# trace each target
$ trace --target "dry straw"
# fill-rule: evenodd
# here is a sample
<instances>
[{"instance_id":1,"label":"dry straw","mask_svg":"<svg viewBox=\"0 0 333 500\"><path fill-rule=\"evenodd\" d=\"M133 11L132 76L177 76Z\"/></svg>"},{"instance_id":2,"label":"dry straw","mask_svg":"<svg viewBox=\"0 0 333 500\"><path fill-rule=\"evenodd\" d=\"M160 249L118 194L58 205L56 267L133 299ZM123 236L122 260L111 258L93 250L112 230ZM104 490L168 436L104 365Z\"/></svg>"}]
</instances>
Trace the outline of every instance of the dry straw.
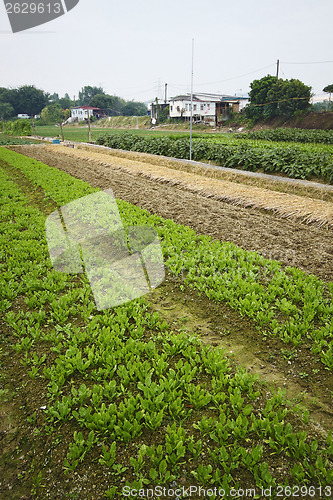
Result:
<instances>
[{"instance_id":1,"label":"dry straw","mask_svg":"<svg viewBox=\"0 0 333 500\"><path fill-rule=\"evenodd\" d=\"M77 149L55 146L44 146L50 149L72 157L79 158L102 166L107 169L120 170L134 175L141 176L160 182L179 187L186 190L198 193L207 197L228 202L237 205L272 211L282 217L300 220L306 223L318 226L333 226L333 203L319 199L310 198L307 193L303 196L277 191L252 185L240 184L241 180L237 177L237 182L221 179L222 172L214 170L210 173L206 168L165 158L139 153L126 152L117 150L110 150L88 146L81 146ZM272 182L272 186L276 183Z\"/></svg>"}]
</instances>

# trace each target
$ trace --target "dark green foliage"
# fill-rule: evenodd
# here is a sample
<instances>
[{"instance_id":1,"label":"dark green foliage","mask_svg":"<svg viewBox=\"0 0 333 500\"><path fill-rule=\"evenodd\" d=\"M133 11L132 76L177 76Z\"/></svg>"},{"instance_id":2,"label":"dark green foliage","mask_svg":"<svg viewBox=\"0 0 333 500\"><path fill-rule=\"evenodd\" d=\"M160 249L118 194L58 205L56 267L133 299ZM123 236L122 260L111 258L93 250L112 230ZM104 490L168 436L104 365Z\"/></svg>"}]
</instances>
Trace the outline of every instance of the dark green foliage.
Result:
<instances>
[{"instance_id":1,"label":"dark green foliage","mask_svg":"<svg viewBox=\"0 0 333 500\"><path fill-rule=\"evenodd\" d=\"M100 87L90 86L84 86L79 93L79 104L82 105L89 105L93 97L98 94L105 94L104 90Z\"/></svg>"},{"instance_id":2,"label":"dark green foliage","mask_svg":"<svg viewBox=\"0 0 333 500\"><path fill-rule=\"evenodd\" d=\"M31 141L27 140L20 139L15 137L9 137L3 134L0 134L0 146L13 145L20 145L31 144Z\"/></svg>"},{"instance_id":3,"label":"dark green foliage","mask_svg":"<svg viewBox=\"0 0 333 500\"><path fill-rule=\"evenodd\" d=\"M0 102L0 118L1 120L10 118L10 117L14 116L15 112L14 109L10 103L6 102Z\"/></svg>"},{"instance_id":4,"label":"dark green foliage","mask_svg":"<svg viewBox=\"0 0 333 500\"><path fill-rule=\"evenodd\" d=\"M0 118L3 119L7 119L11 117L15 116L14 102L15 94L15 90L6 88L0 87Z\"/></svg>"},{"instance_id":5,"label":"dark green foliage","mask_svg":"<svg viewBox=\"0 0 333 500\"><path fill-rule=\"evenodd\" d=\"M296 128L276 128L278 129L261 130L245 133L247 134L235 134L234 137L241 139L249 139L275 141L295 142L304 143L312 143L333 144L333 130L327 130L313 129L309 130Z\"/></svg>"},{"instance_id":6,"label":"dark green foliage","mask_svg":"<svg viewBox=\"0 0 333 500\"><path fill-rule=\"evenodd\" d=\"M129 101L123 106L121 110L121 114L124 116L145 116L147 113L147 108L145 104L140 102L133 101Z\"/></svg>"},{"instance_id":7,"label":"dark green foliage","mask_svg":"<svg viewBox=\"0 0 333 500\"><path fill-rule=\"evenodd\" d=\"M4 126L4 132L9 135L20 136L27 136L32 135L32 128L31 124L29 120L18 120L14 122L7 122Z\"/></svg>"},{"instance_id":8,"label":"dark green foliage","mask_svg":"<svg viewBox=\"0 0 333 500\"><path fill-rule=\"evenodd\" d=\"M269 75L258 80L255 80L250 84L251 90L249 94L250 98L250 105L245 108L245 113L247 117L256 121L262 119L269 119L278 116L285 116L289 117L297 113L308 110L311 94L311 87L307 86L298 79L282 80Z\"/></svg>"},{"instance_id":9,"label":"dark green foliage","mask_svg":"<svg viewBox=\"0 0 333 500\"><path fill-rule=\"evenodd\" d=\"M51 124L63 122L65 118L64 113L59 103L53 103L45 107L41 112L41 120L46 124Z\"/></svg>"},{"instance_id":10,"label":"dark green foliage","mask_svg":"<svg viewBox=\"0 0 333 500\"><path fill-rule=\"evenodd\" d=\"M121 114L121 109L125 102L124 100L116 96L106 95L108 94L98 94L94 95L92 99L90 100L89 105L95 107L99 108L103 111L112 116L117 116Z\"/></svg>"},{"instance_id":11,"label":"dark green foliage","mask_svg":"<svg viewBox=\"0 0 333 500\"><path fill-rule=\"evenodd\" d=\"M99 108L109 116L145 116L147 113L147 108L145 104L140 102L134 101L126 101L118 96L105 94L97 94L90 100L89 105Z\"/></svg>"},{"instance_id":12,"label":"dark green foliage","mask_svg":"<svg viewBox=\"0 0 333 500\"><path fill-rule=\"evenodd\" d=\"M322 90L325 92L330 94L333 93L333 84L327 86Z\"/></svg>"},{"instance_id":13,"label":"dark green foliage","mask_svg":"<svg viewBox=\"0 0 333 500\"><path fill-rule=\"evenodd\" d=\"M322 113L322 112L329 111L329 104L330 104L329 100L322 100L324 101L316 102L311 105L311 111Z\"/></svg>"},{"instance_id":14,"label":"dark green foliage","mask_svg":"<svg viewBox=\"0 0 333 500\"><path fill-rule=\"evenodd\" d=\"M75 104L74 103L72 100L65 98L60 98L58 102L58 103L61 107L61 109L66 110L64 109L68 109Z\"/></svg>"},{"instance_id":15,"label":"dark green foliage","mask_svg":"<svg viewBox=\"0 0 333 500\"><path fill-rule=\"evenodd\" d=\"M18 114L25 113L31 116L38 114L48 104L49 100L48 95L41 90L32 85L27 85L12 89L0 88L0 103L5 104L9 104L12 108L10 116L14 116Z\"/></svg>"},{"instance_id":16,"label":"dark green foliage","mask_svg":"<svg viewBox=\"0 0 333 500\"><path fill-rule=\"evenodd\" d=\"M319 151L315 149L311 151L302 149L296 145L275 144L269 147L263 148L249 141L245 143L234 140L227 143L218 140L194 139L192 147L192 159L196 161L211 161L224 167L254 171L261 169L266 173L280 172L290 177L296 178L307 179L314 177L320 177L329 182L333 183L333 167L332 154L326 151ZM97 139L97 143L111 148L141 152L185 159L189 158L190 143L188 138L156 137L144 137L126 133L122 134L104 134Z\"/></svg>"},{"instance_id":17,"label":"dark green foliage","mask_svg":"<svg viewBox=\"0 0 333 500\"><path fill-rule=\"evenodd\" d=\"M44 107L48 104L49 100L47 94L45 94L43 90L38 89L34 86L30 85L31 86L23 86L18 88L14 90L14 99L12 104L15 110L15 114L24 113L33 116L39 114Z\"/></svg>"},{"instance_id":18,"label":"dark green foliage","mask_svg":"<svg viewBox=\"0 0 333 500\"><path fill-rule=\"evenodd\" d=\"M325 92L329 94L328 109L329 111L331 108L331 95L333 92L333 84L329 85L328 85L322 90Z\"/></svg>"}]
</instances>

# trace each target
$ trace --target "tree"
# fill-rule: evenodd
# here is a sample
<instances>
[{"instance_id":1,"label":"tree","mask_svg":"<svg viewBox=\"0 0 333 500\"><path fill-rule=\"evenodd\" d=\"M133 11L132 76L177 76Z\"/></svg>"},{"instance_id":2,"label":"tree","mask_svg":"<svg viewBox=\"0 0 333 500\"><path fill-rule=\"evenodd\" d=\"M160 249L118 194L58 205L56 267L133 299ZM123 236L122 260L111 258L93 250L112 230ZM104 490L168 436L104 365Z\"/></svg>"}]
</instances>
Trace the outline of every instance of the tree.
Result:
<instances>
[{"instance_id":1,"label":"tree","mask_svg":"<svg viewBox=\"0 0 333 500\"><path fill-rule=\"evenodd\" d=\"M268 75L259 80L255 80L250 84L251 90L249 94L250 98L250 105L244 110L247 117L255 120L272 118L276 116L284 116L289 117L300 111L304 111L309 108L311 96L311 87L307 86L299 80L295 79L286 80L280 79L277 80L274 76Z\"/></svg>"},{"instance_id":2,"label":"tree","mask_svg":"<svg viewBox=\"0 0 333 500\"><path fill-rule=\"evenodd\" d=\"M126 101L117 96L113 95L103 94L96 94L89 103L89 105L99 108L107 114L111 116L118 116L122 115L122 108L126 103Z\"/></svg>"},{"instance_id":3,"label":"tree","mask_svg":"<svg viewBox=\"0 0 333 500\"><path fill-rule=\"evenodd\" d=\"M108 113L112 116L118 116L122 115L122 111L121 113L122 108L126 103L126 101L118 96L113 95L112 98L112 107L111 105L109 110L108 108Z\"/></svg>"},{"instance_id":4,"label":"tree","mask_svg":"<svg viewBox=\"0 0 333 500\"><path fill-rule=\"evenodd\" d=\"M104 90L100 87L90 86L84 86L79 93L79 104L82 105L89 105L90 102L95 95L100 94L105 94Z\"/></svg>"},{"instance_id":5,"label":"tree","mask_svg":"<svg viewBox=\"0 0 333 500\"><path fill-rule=\"evenodd\" d=\"M0 88L0 102L1 108L2 110L0 114L0 118L6 119L15 116L15 110L13 105L15 97L16 92L15 89L9 89L1 87Z\"/></svg>"},{"instance_id":6,"label":"tree","mask_svg":"<svg viewBox=\"0 0 333 500\"><path fill-rule=\"evenodd\" d=\"M14 109L10 103L6 102L2 103L1 101L0 104L0 119L3 120L7 119L15 115L15 113Z\"/></svg>"},{"instance_id":7,"label":"tree","mask_svg":"<svg viewBox=\"0 0 333 500\"><path fill-rule=\"evenodd\" d=\"M330 110L331 96L331 95L333 92L333 84L326 86L323 90L324 92L329 93L328 110Z\"/></svg>"},{"instance_id":8,"label":"tree","mask_svg":"<svg viewBox=\"0 0 333 500\"><path fill-rule=\"evenodd\" d=\"M93 96L88 105L99 108L105 112L108 108L112 108L114 103L114 97L106 94L97 94Z\"/></svg>"},{"instance_id":9,"label":"tree","mask_svg":"<svg viewBox=\"0 0 333 500\"><path fill-rule=\"evenodd\" d=\"M147 108L145 104L140 102L130 101L125 104L121 109L121 114L124 116L145 116L147 113Z\"/></svg>"},{"instance_id":10,"label":"tree","mask_svg":"<svg viewBox=\"0 0 333 500\"><path fill-rule=\"evenodd\" d=\"M32 135L32 131L31 120L25 120L21 119L13 122L9 121L4 124L4 132L9 135L20 136L30 136Z\"/></svg>"},{"instance_id":11,"label":"tree","mask_svg":"<svg viewBox=\"0 0 333 500\"><path fill-rule=\"evenodd\" d=\"M312 105L311 107L313 111L318 112L322 112L329 111L329 102L328 100L324 100L324 101L317 102Z\"/></svg>"},{"instance_id":12,"label":"tree","mask_svg":"<svg viewBox=\"0 0 333 500\"><path fill-rule=\"evenodd\" d=\"M68 99L65 97L59 99L58 103L62 109L68 109L75 104L74 103L72 100Z\"/></svg>"},{"instance_id":13,"label":"tree","mask_svg":"<svg viewBox=\"0 0 333 500\"><path fill-rule=\"evenodd\" d=\"M14 89L9 89L2 87L0 87L0 102L6 102L11 103L14 97L15 91Z\"/></svg>"},{"instance_id":14,"label":"tree","mask_svg":"<svg viewBox=\"0 0 333 500\"><path fill-rule=\"evenodd\" d=\"M45 123L50 124L55 124L55 123L59 125L61 130L62 139L64 142L64 137L62 125L63 122L66 117L66 111L68 110L62 110L61 106L57 103L53 103L41 110L41 118Z\"/></svg>"},{"instance_id":15,"label":"tree","mask_svg":"<svg viewBox=\"0 0 333 500\"><path fill-rule=\"evenodd\" d=\"M59 94L57 93L53 93L53 94L48 97L50 97L50 101L57 102L59 101Z\"/></svg>"},{"instance_id":16,"label":"tree","mask_svg":"<svg viewBox=\"0 0 333 500\"><path fill-rule=\"evenodd\" d=\"M14 98L12 104L15 110L15 114L24 113L28 114L29 116L33 116L39 114L44 107L49 103L49 96L42 90L38 89L34 86L22 86L15 90Z\"/></svg>"},{"instance_id":17,"label":"tree","mask_svg":"<svg viewBox=\"0 0 333 500\"><path fill-rule=\"evenodd\" d=\"M64 115L63 111L61 107L58 103L53 103L43 108L43 109L40 114L42 120L47 124L53 124L61 122L64 120Z\"/></svg>"}]
</instances>

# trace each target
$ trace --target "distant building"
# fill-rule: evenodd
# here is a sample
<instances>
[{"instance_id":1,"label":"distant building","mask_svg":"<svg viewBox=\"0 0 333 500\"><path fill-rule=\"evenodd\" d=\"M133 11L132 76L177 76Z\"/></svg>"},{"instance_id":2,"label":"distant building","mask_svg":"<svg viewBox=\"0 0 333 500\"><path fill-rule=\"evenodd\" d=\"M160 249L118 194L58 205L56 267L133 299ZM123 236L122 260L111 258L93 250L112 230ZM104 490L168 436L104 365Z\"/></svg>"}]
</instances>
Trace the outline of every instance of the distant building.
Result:
<instances>
[{"instance_id":1,"label":"distant building","mask_svg":"<svg viewBox=\"0 0 333 500\"><path fill-rule=\"evenodd\" d=\"M90 118L93 117L101 118L105 116L104 115L100 108L98 108L86 105L81 106L73 107L71 109L71 121L82 121L87 119L88 117L88 112Z\"/></svg>"},{"instance_id":2,"label":"distant building","mask_svg":"<svg viewBox=\"0 0 333 500\"><path fill-rule=\"evenodd\" d=\"M231 112L236 113L241 111L249 101L249 99L245 97L201 93L193 94L193 119L196 123L201 121L213 126L217 125L227 120L230 116ZM191 95L187 94L185 95L180 95L170 99L169 104L169 114L170 118L180 118L186 120L190 119L191 115Z\"/></svg>"},{"instance_id":3,"label":"distant building","mask_svg":"<svg viewBox=\"0 0 333 500\"><path fill-rule=\"evenodd\" d=\"M169 103L161 100L154 101L156 102L152 102L150 106L150 112L149 114L151 118L151 120L153 124L157 121L162 111L169 106Z\"/></svg>"}]
</instances>

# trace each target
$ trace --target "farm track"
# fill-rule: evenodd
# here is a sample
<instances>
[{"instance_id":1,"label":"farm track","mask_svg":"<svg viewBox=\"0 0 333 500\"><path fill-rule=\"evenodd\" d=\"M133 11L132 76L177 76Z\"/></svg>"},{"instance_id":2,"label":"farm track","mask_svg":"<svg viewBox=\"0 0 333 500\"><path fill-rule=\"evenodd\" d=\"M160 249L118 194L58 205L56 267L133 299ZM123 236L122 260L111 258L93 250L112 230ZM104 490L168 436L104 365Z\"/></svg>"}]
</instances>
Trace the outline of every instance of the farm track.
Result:
<instances>
[{"instance_id":1,"label":"farm track","mask_svg":"<svg viewBox=\"0 0 333 500\"><path fill-rule=\"evenodd\" d=\"M75 177L89 182L92 186L103 189L112 188L116 197L122 199L163 217L172 219L178 223L189 226L201 234L207 234L217 239L230 241L247 250L253 250L268 258L278 260L284 265L295 266L308 273L314 274L324 281L333 281L333 236L332 229L325 227L317 227L295 220L286 219L272 211L238 205L214 198L207 192L203 193L193 190L189 191L185 184L179 185L170 178L163 178L156 163L158 156L152 165L132 160L124 159L122 155L109 157L105 154L98 154L82 150L38 145L10 147L16 151L64 171ZM163 174L169 173L174 174L174 170L163 167ZM180 177L191 174L184 172L175 172ZM271 196L283 194L271 192ZM327 202L330 211L332 204ZM305 198L297 196L298 201Z\"/></svg>"}]
</instances>

